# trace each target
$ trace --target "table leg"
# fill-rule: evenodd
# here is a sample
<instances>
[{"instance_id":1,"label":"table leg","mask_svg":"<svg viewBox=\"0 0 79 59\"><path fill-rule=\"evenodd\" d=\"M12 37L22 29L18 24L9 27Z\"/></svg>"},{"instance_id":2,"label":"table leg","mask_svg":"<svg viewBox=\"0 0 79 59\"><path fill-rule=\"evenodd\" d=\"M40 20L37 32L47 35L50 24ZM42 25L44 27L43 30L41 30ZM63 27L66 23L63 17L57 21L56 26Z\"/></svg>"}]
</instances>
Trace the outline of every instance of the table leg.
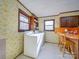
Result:
<instances>
[{"instance_id":1,"label":"table leg","mask_svg":"<svg viewBox=\"0 0 79 59\"><path fill-rule=\"evenodd\" d=\"M77 42L77 58L75 59L79 59L79 39Z\"/></svg>"}]
</instances>

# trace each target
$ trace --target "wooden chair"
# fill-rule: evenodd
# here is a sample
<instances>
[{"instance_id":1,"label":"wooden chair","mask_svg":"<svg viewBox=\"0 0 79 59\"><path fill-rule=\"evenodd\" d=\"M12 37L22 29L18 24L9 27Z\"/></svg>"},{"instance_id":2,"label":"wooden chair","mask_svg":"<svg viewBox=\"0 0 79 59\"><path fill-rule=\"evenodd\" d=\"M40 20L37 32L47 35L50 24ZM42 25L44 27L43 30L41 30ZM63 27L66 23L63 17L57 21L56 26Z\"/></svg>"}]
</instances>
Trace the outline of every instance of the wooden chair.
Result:
<instances>
[{"instance_id":1,"label":"wooden chair","mask_svg":"<svg viewBox=\"0 0 79 59\"><path fill-rule=\"evenodd\" d=\"M66 40L68 39L64 36L60 36L59 41L59 45L58 45L60 48L60 52L61 50L63 54L63 58L65 54L71 54L73 57L75 59L75 55L74 44L73 42Z\"/></svg>"},{"instance_id":2,"label":"wooden chair","mask_svg":"<svg viewBox=\"0 0 79 59\"><path fill-rule=\"evenodd\" d=\"M58 46L60 47L60 51L62 51L62 47L63 48L65 44L64 37L62 36L59 37L59 42Z\"/></svg>"}]
</instances>

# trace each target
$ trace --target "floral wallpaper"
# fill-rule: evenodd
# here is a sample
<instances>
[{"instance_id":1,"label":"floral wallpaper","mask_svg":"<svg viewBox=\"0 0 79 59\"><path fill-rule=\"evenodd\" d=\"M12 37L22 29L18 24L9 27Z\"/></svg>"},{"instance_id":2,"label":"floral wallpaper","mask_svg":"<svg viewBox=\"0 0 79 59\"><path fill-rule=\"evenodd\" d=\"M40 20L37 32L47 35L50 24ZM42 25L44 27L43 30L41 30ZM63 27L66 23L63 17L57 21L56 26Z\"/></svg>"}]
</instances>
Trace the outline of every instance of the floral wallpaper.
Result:
<instances>
[{"instance_id":1,"label":"floral wallpaper","mask_svg":"<svg viewBox=\"0 0 79 59\"><path fill-rule=\"evenodd\" d=\"M15 59L16 56L23 52L23 32L18 32L18 8L22 9L24 11L29 15L31 15L31 13L24 8L17 0L0 0L0 35L4 36L6 40L6 59Z\"/></svg>"},{"instance_id":2,"label":"floral wallpaper","mask_svg":"<svg viewBox=\"0 0 79 59\"><path fill-rule=\"evenodd\" d=\"M2 24L6 21L4 19L6 18L2 16L4 15L3 11L4 7L3 9L3 0L0 0L0 36L5 34L5 28L6 24Z\"/></svg>"}]
</instances>

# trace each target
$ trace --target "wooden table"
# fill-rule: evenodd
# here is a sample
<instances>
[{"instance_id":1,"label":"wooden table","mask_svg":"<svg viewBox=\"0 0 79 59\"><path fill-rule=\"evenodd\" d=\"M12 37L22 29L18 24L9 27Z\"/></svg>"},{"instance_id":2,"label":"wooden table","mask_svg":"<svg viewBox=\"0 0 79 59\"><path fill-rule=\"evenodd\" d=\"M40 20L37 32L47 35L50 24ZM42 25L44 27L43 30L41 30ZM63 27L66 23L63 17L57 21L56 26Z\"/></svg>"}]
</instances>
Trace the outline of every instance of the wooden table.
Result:
<instances>
[{"instance_id":1,"label":"wooden table","mask_svg":"<svg viewBox=\"0 0 79 59\"><path fill-rule=\"evenodd\" d=\"M76 56L77 58L75 59L79 59L79 35L69 34L67 35L66 33L66 37L70 39L69 40L75 43L76 47L74 47L76 52Z\"/></svg>"},{"instance_id":2,"label":"wooden table","mask_svg":"<svg viewBox=\"0 0 79 59\"><path fill-rule=\"evenodd\" d=\"M76 47L74 47L75 49L76 55L76 59L79 59L79 34L74 35L76 34L69 34L58 32L56 33L60 36L64 36L64 37L69 39L67 40L71 40L70 41L75 43Z\"/></svg>"}]
</instances>

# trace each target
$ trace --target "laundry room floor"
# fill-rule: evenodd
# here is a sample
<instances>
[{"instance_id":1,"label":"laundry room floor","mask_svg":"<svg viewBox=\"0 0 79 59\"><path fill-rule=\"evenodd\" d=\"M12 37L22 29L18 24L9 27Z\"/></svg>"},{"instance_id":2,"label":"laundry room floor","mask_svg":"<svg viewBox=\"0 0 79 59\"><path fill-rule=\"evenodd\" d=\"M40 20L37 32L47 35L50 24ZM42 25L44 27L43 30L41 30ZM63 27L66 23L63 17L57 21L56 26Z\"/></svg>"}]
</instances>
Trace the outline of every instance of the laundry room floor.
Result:
<instances>
[{"instance_id":1,"label":"laundry room floor","mask_svg":"<svg viewBox=\"0 0 79 59\"><path fill-rule=\"evenodd\" d=\"M58 45L56 44L49 43L45 43L45 44L42 48L39 55L36 59L73 59L71 55L65 54L63 58L62 53L59 49ZM23 55L22 53L18 58L15 59L34 59Z\"/></svg>"}]
</instances>

